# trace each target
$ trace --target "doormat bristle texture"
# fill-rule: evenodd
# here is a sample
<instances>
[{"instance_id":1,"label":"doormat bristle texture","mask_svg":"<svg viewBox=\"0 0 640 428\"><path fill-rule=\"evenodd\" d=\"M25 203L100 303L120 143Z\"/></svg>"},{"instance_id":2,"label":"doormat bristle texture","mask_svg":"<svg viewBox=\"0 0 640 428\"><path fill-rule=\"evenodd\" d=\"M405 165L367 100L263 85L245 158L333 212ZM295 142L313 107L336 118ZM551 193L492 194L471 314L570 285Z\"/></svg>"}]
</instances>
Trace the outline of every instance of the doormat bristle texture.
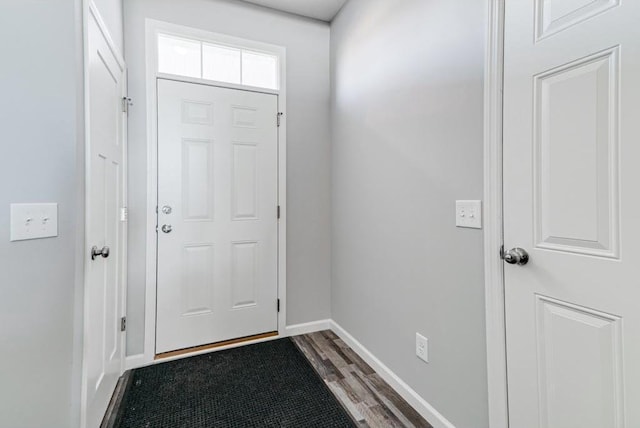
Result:
<instances>
[{"instance_id":1,"label":"doormat bristle texture","mask_svg":"<svg viewBox=\"0 0 640 428\"><path fill-rule=\"evenodd\" d=\"M159 364L134 370L131 384L126 393L121 407L118 428L230 428L259 427L351 428L356 426L316 372L290 339L286 338Z\"/></svg>"}]
</instances>

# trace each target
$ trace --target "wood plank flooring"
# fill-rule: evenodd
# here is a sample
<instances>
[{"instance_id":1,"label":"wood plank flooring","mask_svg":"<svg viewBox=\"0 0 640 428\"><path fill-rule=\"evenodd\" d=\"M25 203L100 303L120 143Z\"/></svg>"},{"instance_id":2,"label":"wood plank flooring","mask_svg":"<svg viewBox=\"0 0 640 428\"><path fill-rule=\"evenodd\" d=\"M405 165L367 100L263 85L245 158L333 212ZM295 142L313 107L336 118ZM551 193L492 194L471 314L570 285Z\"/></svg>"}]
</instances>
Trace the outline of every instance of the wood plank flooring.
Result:
<instances>
[{"instance_id":1,"label":"wood plank flooring","mask_svg":"<svg viewBox=\"0 0 640 428\"><path fill-rule=\"evenodd\" d=\"M119 420L123 413L123 399L127 390L131 385L133 378L131 370L127 370L119 379L109 404L102 422L99 428L114 428L118 426Z\"/></svg>"},{"instance_id":2,"label":"wood plank flooring","mask_svg":"<svg viewBox=\"0 0 640 428\"><path fill-rule=\"evenodd\" d=\"M351 415L360 427L380 428L385 427L402 427L433 428L430 424L423 418L403 399L366 363L332 331L328 330L320 332L292 337L293 341L304 354L331 390Z\"/></svg>"}]
</instances>

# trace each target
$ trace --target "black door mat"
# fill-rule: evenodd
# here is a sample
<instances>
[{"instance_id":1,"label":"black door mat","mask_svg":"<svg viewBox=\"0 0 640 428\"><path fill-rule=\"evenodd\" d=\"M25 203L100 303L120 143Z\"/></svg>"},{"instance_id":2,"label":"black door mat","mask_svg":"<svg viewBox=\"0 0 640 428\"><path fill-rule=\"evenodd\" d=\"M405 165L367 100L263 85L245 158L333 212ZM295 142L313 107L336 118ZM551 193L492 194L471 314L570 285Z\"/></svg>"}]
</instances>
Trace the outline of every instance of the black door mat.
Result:
<instances>
[{"instance_id":1,"label":"black door mat","mask_svg":"<svg viewBox=\"0 0 640 428\"><path fill-rule=\"evenodd\" d=\"M131 387L127 390L121 407L118 428L225 428L266 427L351 428L356 426L320 377L289 338L276 340L154 365L134 370Z\"/></svg>"}]
</instances>

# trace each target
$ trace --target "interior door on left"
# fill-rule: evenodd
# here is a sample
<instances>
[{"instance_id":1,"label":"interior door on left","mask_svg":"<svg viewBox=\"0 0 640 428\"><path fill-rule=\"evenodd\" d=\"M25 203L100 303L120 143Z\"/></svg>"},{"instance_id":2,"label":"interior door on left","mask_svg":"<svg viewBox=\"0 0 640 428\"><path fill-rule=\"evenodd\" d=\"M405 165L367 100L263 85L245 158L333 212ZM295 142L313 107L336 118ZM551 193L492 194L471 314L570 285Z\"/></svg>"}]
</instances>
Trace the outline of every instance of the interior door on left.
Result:
<instances>
[{"instance_id":1,"label":"interior door on left","mask_svg":"<svg viewBox=\"0 0 640 428\"><path fill-rule=\"evenodd\" d=\"M99 427L122 370L124 343L124 337L120 330L120 320L124 311L124 289L123 284L125 225L119 216L125 202L124 133L124 114L122 110L122 98L124 86L124 65L115 56L94 16L89 12L87 55L86 86L88 90L87 121L87 144L86 222L84 344L83 420L87 428Z\"/></svg>"}]
</instances>

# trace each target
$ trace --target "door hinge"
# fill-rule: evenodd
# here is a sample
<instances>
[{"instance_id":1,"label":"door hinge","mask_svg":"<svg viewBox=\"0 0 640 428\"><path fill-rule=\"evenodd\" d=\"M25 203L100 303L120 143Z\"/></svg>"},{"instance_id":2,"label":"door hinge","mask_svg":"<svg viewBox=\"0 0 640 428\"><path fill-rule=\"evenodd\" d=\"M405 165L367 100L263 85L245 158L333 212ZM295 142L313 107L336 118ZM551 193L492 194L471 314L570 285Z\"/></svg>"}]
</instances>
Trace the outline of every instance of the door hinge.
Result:
<instances>
[{"instance_id":1,"label":"door hinge","mask_svg":"<svg viewBox=\"0 0 640 428\"><path fill-rule=\"evenodd\" d=\"M277 209L277 219L280 219L281 217L281 208L278 204Z\"/></svg>"},{"instance_id":2,"label":"door hinge","mask_svg":"<svg viewBox=\"0 0 640 428\"><path fill-rule=\"evenodd\" d=\"M128 114L129 112L129 107L133 105L131 98L127 97L123 97L122 100L122 112Z\"/></svg>"},{"instance_id":3,"label":"door hinge","mask_svg":"<svg viewBox=\"0 0 640 428\"><path fill-rule=\"evenodd\" d=\"M120 331L122 332L126 331L126 317L122 317L120 321Z\"/></svg>"},{"instance_id":4,"label":"door hinge","mask_svg":"<svg viewBox=\"0 0 640 428\"><path fill-rule=\"evenodd\" d=\"M120 221L123 222L127 222L128 220L128 208L126 207L121 207L120 217Z\"/></svg>"},{"instance_id":5,"label":"door hinge","mask_svg":"<svg viewBox=\"0 0 640 428\"><path fill-rule=\"evenodd\" d=\"M277 311L279 314L280 310L280 299L277 299Z\"/></svg>"},{"instance_id":6,"label":"door hinge","mask_svg":"<svg viewBox=\"0 0 640 428\"><path fill-rule=\"evenodd\" d=\"M278 112L277 115L277 126L280 127L281 125L281 117L282 117L284 113L280 112Z\"/></svg>"}]
</instances>

